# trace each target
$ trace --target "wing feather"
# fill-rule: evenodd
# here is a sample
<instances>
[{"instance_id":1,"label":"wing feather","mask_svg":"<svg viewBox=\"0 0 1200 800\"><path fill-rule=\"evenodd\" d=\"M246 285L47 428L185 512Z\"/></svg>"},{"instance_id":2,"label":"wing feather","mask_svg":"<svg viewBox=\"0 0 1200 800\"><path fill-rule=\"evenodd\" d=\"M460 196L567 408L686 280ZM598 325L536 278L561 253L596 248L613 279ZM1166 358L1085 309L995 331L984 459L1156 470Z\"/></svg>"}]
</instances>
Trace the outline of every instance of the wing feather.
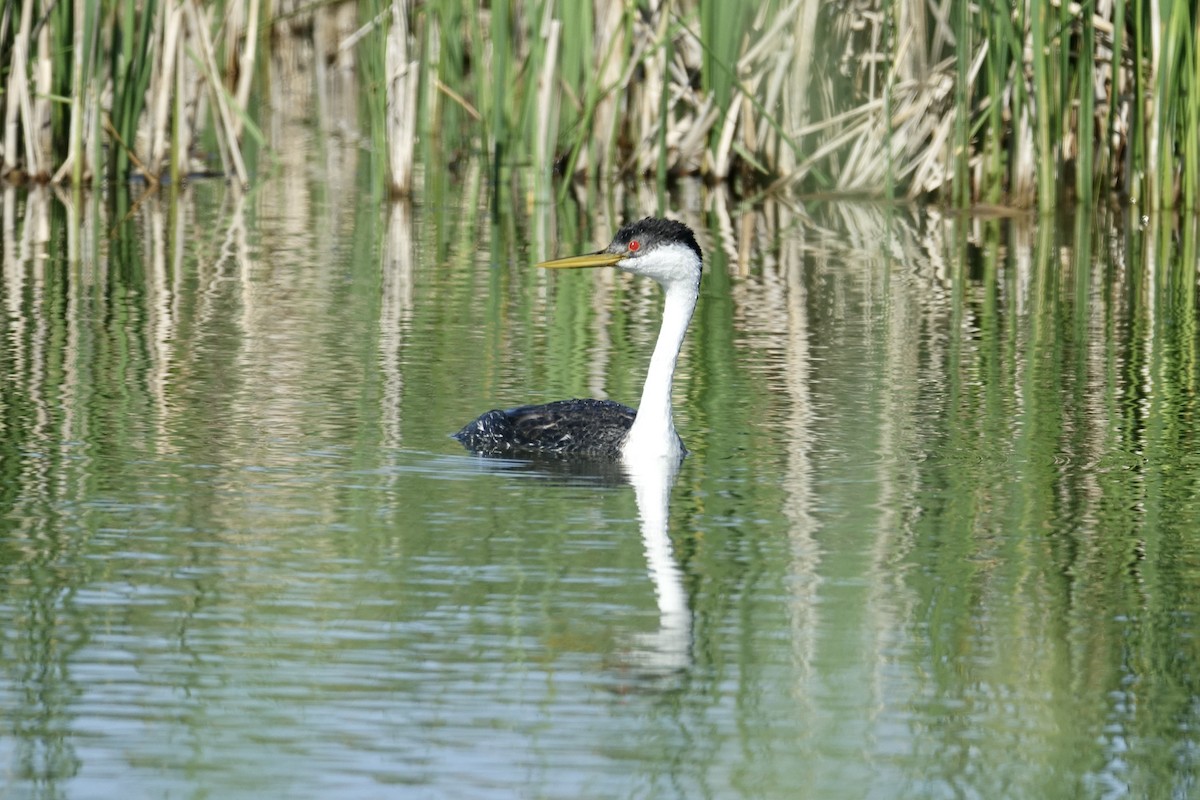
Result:
<instances>
[{"instance_id":1,"label":"wing feather","mask_svg":"<svg viewBox=\"0 0 1200 800\"><path fill-rule=\"evenodd\" d=\"M471 451L489 455L522 454L576 455L609 458L617 458L637 413L627 406L609 400L574 399L486 412L453 436Z\"/></svg>"}]
</instances>

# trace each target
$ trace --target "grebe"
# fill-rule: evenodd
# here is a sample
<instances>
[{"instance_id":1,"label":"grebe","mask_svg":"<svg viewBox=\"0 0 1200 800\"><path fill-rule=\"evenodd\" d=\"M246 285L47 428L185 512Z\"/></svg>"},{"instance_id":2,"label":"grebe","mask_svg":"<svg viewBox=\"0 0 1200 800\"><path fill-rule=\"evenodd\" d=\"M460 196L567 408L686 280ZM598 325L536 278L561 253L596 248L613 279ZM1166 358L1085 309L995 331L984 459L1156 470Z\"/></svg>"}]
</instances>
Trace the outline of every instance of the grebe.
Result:
<instances>
[{"instance_id":1,"label":"grebe","mask_svg":"<svg viewBox=\"0 0 1200 800\"><path fill-rule=\"evenodd\" d=\"M671 401L672 379L683 340L698 299L703 257L692 230L678 221L649 217L622 227L607 248L596 253L540 262L541 268L575 268L613 266L630 273L650 277L659 283L665 294L663 318L637 410L609 400L576 399L486 412L454 435L467 449L484 455L548 456L631 461L654 457L679 460L687 452L674 427Z\"/></svg>"}]
</instances>

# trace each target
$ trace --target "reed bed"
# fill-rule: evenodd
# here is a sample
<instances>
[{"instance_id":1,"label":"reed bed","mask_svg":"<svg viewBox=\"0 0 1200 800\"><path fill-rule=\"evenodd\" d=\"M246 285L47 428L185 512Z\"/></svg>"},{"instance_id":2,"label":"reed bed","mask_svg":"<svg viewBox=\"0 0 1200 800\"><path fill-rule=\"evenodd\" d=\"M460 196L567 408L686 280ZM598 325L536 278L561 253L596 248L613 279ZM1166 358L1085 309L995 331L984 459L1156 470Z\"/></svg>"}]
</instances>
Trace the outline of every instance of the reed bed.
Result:
<instances>
[{"instance_id":1,"label":"reed bed","mask_svg":"<svg viewBox=\"0 0 1200 800\"><path fill-rule=\"evenodd\" d=\"M253 97L272 97L284 52L307 40L305 70L318 94L330 66L352 65L380 185L405 196L455 171L463 159L485 158L493 183L510 167L593 187L632 176L655 180L660 187L679 175L698 175L752 194L844 193L889 198L926 198L958 206L1135 203L1147 208L1195 208L1200 180L1200 12L1188 0L1002 1L857 0L836 5L813 0L602 2L421 0L316 1L198 0L8 0L0 13L0 67L4 74L3 174L7 178L86 183L101 173L121 181L135 174L150 182L212 170L244 184L251 178L241 151L271 108Z\"/></svg>"},{"instance_id":2,"label":"reed bed","mask_svg":"<svg viewBox=\"0 0 1200 800\"><path fill-rule=\"evenodd\" d=\"M48 181L84 185L101 176L123 181L135 175L151 183L213 168L195 153L203 134L219 154L219 172L245 184L249 179L241 144L245 131L255 131L246 110L256 65L256 43L262 15L260 1L202 4L194 0L152 0L96 3L89 0L23 0L5 3L0 14L0 69L4 69L4 131L0 154L0 169L6 181ZM215 32L239 30L237 41L217 41Z\"/></svg>"}]
</instances>

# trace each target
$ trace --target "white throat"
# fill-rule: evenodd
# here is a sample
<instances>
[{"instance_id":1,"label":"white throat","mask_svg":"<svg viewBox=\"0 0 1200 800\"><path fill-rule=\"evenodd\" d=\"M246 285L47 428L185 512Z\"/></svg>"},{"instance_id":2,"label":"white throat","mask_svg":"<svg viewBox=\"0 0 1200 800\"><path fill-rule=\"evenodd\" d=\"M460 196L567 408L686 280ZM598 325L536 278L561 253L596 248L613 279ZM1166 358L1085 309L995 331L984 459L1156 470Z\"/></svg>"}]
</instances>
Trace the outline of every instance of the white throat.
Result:
<instances>
[{"instance_id":1,"label":"white throat","mask_svg":"<svg viewBox=\"0 0 1200 800\"><path fill-rule=\"evenodd\" d=\"M622 459L630 464L650 458L680 459L685 454L673 423L671 395L673 376L682 343L697 302L699 291L698 281L676 280L664 285L665 303L662 322L657 341L651 358L635 421L622 448Z\"/></svg>"}]
</instances>

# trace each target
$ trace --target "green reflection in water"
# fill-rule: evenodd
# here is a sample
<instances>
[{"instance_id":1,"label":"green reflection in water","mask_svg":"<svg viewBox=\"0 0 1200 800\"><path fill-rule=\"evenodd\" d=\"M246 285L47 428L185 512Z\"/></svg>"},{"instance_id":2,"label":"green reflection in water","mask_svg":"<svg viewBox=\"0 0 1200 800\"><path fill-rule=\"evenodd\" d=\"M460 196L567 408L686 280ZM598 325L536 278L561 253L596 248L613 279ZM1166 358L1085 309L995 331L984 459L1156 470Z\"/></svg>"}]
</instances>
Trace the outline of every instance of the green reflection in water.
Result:
<instances>
[{"instance_id":1,"label":"green reflection in water","mask_svg":"<svg viewBox=\"0 0 1200 800\"><path fill-rule=\"evenodd\" d=\"M679 366L679 424L691 451L671 494L669 531L693 614L686 668L650 669L635 655L660 624L630 489L618 483L475 461L446 436L484 408L579 395L636 401L661 304L655 289L611 271L552 276L528 266L542 256L599 246L615 226L613 209L502 209L381 207L297 182L238 198L199 184L174 207L144 200L120 223L71 210L47 192L5 196L0 374L0 699L5 779L28 794L360 792L398 785L447 794L726 796L1188 796L1196 785L1198 514L1196 230L1080 217L1062 226L1013 220L973 221L848 205L814 205L803 218L775 206L729 214L717 195L693 218L708 253L701 302ZM632 195L612 202L632 215L650 204Z\"/></svg>"}]
</instances>

